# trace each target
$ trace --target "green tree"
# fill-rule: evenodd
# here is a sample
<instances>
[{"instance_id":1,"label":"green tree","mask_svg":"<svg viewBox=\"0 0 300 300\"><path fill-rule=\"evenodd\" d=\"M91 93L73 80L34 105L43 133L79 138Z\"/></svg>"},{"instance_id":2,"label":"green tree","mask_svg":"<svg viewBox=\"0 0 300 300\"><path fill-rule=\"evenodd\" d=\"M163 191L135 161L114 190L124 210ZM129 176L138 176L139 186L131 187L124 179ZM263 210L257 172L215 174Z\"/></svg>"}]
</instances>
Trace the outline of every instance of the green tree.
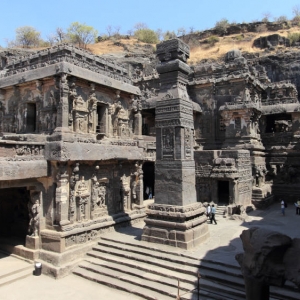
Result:
<instances>
[{"instance_id":1,"label":"green tree","mask_svg":"<svg viewBox=\"0 0 300 300\"><path fill-rule=\"evenodd\" d=\"M139 29L135 31L134 35L139 41L152 44L157 44L159 41L158 37L155 31L150 29Z\"/></svg>"},{"instance_id":2,"label":"green tree","mask_svg":"<svg viewBox=\"0 0 300 300\"><path fill-rule=\"evenodd\" d=\"M35 47L38 46L41 41L40 32L37 31L34 27L28 26L24 26L16 29L16 45L20 45L25 48L27 48L35 46Z\"/></svg>"},{"instance_id":3,"label":"green tree","mask_svg":"<svg viewBox=\"0 0 300 300\"><path fill-rule=\"evenodd\" d=\"M72 43L78 44L79 47L86 48L87 44L94 43L96 40L98 33L98 31L91 26L89 26L84 23L82 24L78 22L73 22L68 29L67 32L69 39Z\"/></svg>"}]
</instances>

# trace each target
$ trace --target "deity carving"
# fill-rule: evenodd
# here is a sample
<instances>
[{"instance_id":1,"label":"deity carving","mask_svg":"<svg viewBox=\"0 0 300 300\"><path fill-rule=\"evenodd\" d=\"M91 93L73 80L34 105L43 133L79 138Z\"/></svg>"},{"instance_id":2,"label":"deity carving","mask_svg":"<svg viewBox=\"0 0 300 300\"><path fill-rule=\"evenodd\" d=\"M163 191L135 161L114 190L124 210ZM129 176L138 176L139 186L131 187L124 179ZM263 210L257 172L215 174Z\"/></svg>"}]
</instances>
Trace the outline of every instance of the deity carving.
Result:
<instances>
[{"instance_id":1,"label":"deity carving","mask_svg":"<svg viewBox=\"0 0 300 300\"><path fill-rule=\"evenodd\" d=\"M81 95L78 95L80 96L74 98L73 103L73 113L74 131L76 132L83 133L87 133L88 113L88 109L87 111L86 105Z\"/></svg>"},{"instance_id":2,"label":"deity carving","mask_svg":"<svg viewBox=\"0 0 300 300\"><path fill-rule=\"evenodd\" d=\"M129 187L129 185L126 178L125 174L120 178L121 188L122 203L123 205L122 210L125 211L128 209L129 205L130 185Z\"/></svg>"},{"instance_id":3,"label":"deity carving","mask_svg":"<svg viewBox=\"0 0 300 300\"><path fill-rule=\"evenodd\" d=\"M265 184L265 179L266 169L264 168L259 167L255 166L254 170L253 185L260 188L261 187Z\"/></svg>"},{"instance_id":4,"label":"deity carving","mask_svg":"<svg viewBox=\"0 0 300 300\"><path fill-rule=\"evenodd\" d=\"M28 205L30 221L29 222L28 235L33 236L38 236L39 234L40 213L40 208L39 197L40 193L38 192L34 192L31 196L31 200Z\"/></svg>"},{"instance_id":5,"label":"deity carving","mask_svg":"<svg viewBox=\"0 0 300 300\"><path fill-rule=\"evenodd\" d=\"M132 179L131 190L132 199L134 203L139 204L144 200L139 198L143 198L143 196L141 196L139 192L143 191L143 185L142 187L143 181L143 175L142 164L139 164L137 161L135 164L135 169L133 173L131 175Z\"/></svg>"},{"instance_id":6,"label":"deity carving","mask_svg":"<svg viewBox=\"0 0 300 300\"><path fill-rule=\"evenodd\" d=\"M74 189L77 181L79 181L79 173L78 175L79 169L79 163L76 163L74 169L73 167L72 173L70 177L70 186L69 205L69 218L71 222L73 222L75 221L76 203L76 198L75 191Z\"/></svg>"},{"instance_id":7,"label":"deity carving","mask_svg":"<svg viewBox=\"0 0 300 300\"><path fill-rule=\"evenodd\" d=\"M100 215L101 211L107 211L106 202L107 187L106 186L108 180L109 179L105 178L98 179L96 174L92 177L92 181L91 202L91 219L95 218ZM100 166L96 166L96 173L98 172Z\"/></svg>"},{"instance_id":8,"label":"deity carving","mask_svg":"<svg viewBox=\"0 0 300 300\"><path fill-rule=\"evenodd\" d=\"M90 195L88 187L84 179L84 176L82 176L80 181L78 183L76 192L77 208L77 220L80 221L86 220L88 218L87 213L87 206L89 202L89 199Z\"/></svg>"},{"instance_id":9,"label":"deity carving","mask_svg":"<svg viewBox=\"0 0 300 300\"><path fill-rule=\"evenodd\" d=\"M174 150L174 129L172 128L163 128L162 141L162 146L163 156L165 159L169 158L173 158Z\"/></svg>"},{"instance_id":10,"label":"deity carving","mask_svg":"<svg viewBox=\"0 0 300 300\"><path fill-rule=\"evenodd\" d=\"M88 102L88 108L89 112L88 119L88 132L96 133L97 119L97 99L95 91L95 85L93 84L91 84L91 91L90 96L87 102Z\"/></svg>"}]
</instances>

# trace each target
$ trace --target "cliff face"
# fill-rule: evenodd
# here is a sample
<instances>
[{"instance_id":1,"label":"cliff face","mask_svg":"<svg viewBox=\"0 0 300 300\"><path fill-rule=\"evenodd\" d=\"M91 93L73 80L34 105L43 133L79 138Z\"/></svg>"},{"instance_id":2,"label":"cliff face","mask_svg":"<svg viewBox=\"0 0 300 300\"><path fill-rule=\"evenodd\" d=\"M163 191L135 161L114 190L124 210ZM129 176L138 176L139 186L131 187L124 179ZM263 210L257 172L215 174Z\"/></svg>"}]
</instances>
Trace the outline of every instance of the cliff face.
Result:
<instances>
[{"instance_id":1,"label":"cliff face","mask_svg":"<svg viewBox=\"0 0 300 300\"><path fill-rule=\"evenodd\" d=\"M267 75L272 82L276 82L284 80L288 80L292 83L296 85L298 93L299 95L300 87L300 51L295 50L293 51L287 51L284 53L277 54L275 55L271 55L260 57L253 59L253 63L262 65L266 69Z\"/></svg>"}]
</instances>

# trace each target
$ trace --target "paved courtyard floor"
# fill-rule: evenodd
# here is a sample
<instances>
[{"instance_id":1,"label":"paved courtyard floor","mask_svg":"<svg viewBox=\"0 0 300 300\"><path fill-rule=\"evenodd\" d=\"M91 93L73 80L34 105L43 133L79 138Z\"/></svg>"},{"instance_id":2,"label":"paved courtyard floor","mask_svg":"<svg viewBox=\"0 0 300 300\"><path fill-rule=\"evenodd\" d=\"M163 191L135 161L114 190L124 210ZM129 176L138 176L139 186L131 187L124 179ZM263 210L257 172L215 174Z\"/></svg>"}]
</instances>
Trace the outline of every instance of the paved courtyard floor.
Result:
<instances>
[{"instance_id":1,"label":"paved courtyard floor","mask_svg":"<svg viewBox=\"0 0 300 300\"><path fill-rule=\"evenodd\" d=\"M156 245L158 247L169 248L173 251L184 252L196 257L237 265L235 258L236 254L243 251L241 241L239 237L242 231L254 226L266 228L286 234L293 238L297 237L300 238L300 215L296 215L295 207L290 204L286 210L286 215L282 217L280 209L280 203L275 203L265 210L257 210L250 213L246 221L232 220L218 216L216 225L209 224L210 238L204 243L195 249L189 251L177 250L171 247ZM125 300L129 299L133 300L142 298L124 292L109 288L73 275L57 280L56 280L43 275L39 276L30 276L12 283L0 287L0 300L22 300L26 299L35 300L64 300L68 299L77 300L87 300L112 299ZM139 241L139 235L141 234L144 223L135 224L132 228L124 228L116 232L106 233L111 237L121 240L138 243L146 243ZM16 269L24 267L25 262L19 259L8 256L0 256L0 279L3 274Z\"/></svg>"}]
</instances>

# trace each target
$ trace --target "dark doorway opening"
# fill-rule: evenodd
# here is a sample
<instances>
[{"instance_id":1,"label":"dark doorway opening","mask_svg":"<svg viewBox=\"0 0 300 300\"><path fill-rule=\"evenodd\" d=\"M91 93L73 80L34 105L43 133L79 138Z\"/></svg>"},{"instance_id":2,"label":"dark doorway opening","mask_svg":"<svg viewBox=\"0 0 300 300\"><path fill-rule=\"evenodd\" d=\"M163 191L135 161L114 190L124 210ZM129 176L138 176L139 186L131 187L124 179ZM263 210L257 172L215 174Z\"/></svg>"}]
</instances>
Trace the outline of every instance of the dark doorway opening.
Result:
<instances>
[{"instance_id":1,"label":"dark doorway opening","mask_svg":"<svg viewBox=\"0 0 300 300\"><path fill-rule=\"evenodd\" d=\"M146 200L152 197L153 199L154 195L154 187L155 177L154 170L155 172L154 166L154 162L145 162L143 165L143 175L144 193L144 200Z\"/></svg>"},{"instance_id":2,"label":"dark doorway opening","mask_svg":"<svg viewBox=\"0 0 300 300\"><path fill-rule=\"evenodd\" d=\"M27 103L27 109L26 126L26 132L29 133L34 133L36 130L36 104L34 103Z\"/></svg>"},{"instance_id":3,"label":"dark doorway opening","mask_svg":"<svg viewBox=\"0 0 300 300\"><path fill-rule=\"evenodd\" d=\"M26 236L28 232L29 220L28 204L30 200L30 194L28 190L24 187L20 188L12 188L0 189L0 244L3 245L3 244L18 245L18 244L25 245Z\"/></svg>"},{"instance_id":4,"label":"dark doorway opening","mask_svg":"<svg viewBox=\"0 0 300 300\"><path fill-rule=\"evenodd\" d=\"M218 204L230 205L229 204L229 181L218 181Z\"/></svg>"},{"instance_id":5,"label":"dark doorway opening","mask_svg":"<svg viewBox=\"0 0 300 300\"><path fill-rule=\"evenodd\" d=\"M104 105L98 104L97 107L97 111L98 121L96 129L96 131L98 134L105 135L106 133L106 106Z\"/></svg>"}]
</instances>

